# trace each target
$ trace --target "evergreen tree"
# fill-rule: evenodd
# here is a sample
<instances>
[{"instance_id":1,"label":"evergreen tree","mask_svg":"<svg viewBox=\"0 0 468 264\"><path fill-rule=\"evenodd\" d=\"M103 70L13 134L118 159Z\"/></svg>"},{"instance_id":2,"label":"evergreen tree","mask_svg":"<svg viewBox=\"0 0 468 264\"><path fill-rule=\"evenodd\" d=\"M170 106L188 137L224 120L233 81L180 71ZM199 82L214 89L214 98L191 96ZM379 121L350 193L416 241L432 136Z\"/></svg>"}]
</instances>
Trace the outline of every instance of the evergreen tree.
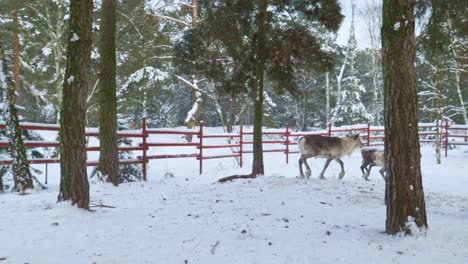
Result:
<instances>
[{"instance_id":1,"label":"evergreen tree","mask_svg":"<svg viewBox=\"0 0 468 264\"><path fill-rule=\"evenodd\" d=\"M73 206L75 203L80 208L89 209L89 186L86 167L86 147L85 130L86 102L88 87L90 60L92 40L91 36L92 16L93 5L92 0L70 0L70 24L68 36L67 61L63 87L63 97L60 122L60 148L61 170L60 192L58 197L58 201L71 200Z\"/></svg>"},{"instance_id":2,"label":"evergreen tree","mask_svg":"<svg viewBox=\"0 0 468 264\"><path fill-rule=\"evenodd\" d=\"M5 58L5 53L3 47L2 40L0 37L0 87L4 96L3 105L4 103L3 112L6 120L7 134L8 140L10 144L10 148L11 156L13 160L12 169L14 180L14 189L23 193L28 189L32 189L34 187L25 148L24 146L22 134L19 124L19 122L16 96L14 84L10 77ZM3 189L3 183L2 185L2 191Z\"/></svg>"},{"instance_id":3,"label":"evergreen tree","mask_svg":"<svg viewBox=\"0 0 468 264\"><path fill-rule=\"evenodd\" d=\"M468 94L462 88L466 82L466 74L468 67L467 59L468 49L468 37L466 33L466 1L460 0L447 1L439 0L433 0L431 1L417 1L416 15L423 21L422 26L422 32L419 41L421 45L420 53L424 55L426 61L438 68L438 71L442 71L443 78L451 81L443 85L451 88L447 91L450 98L455 99L450 104L456 112L457 115L452 118L468 124L467 109L465 99Z\"/></svg>"},{"instance_id":4,"label":"evergreen tree","mask_svg":"<svg viewBox=\"0 0 468 264\"><path fill-rule=\"evenodd\" d=\"M346 49L346 56L348 60L344 62L342 67L348 64L349 66L349 74L340 81L342 81L342 85L337 92L338 96L337 104L333 110L333 117L331 120L335 125L354 124L358 124L367 122L371 116L368 113L362 101L361 96L366 90L358 76L355 65L357 54L357 44L355 36L355 29L354 23L356 6L354 0L352 2L352 13L350 34Z\"/></svg>"},{"instance_id":5,"label":"evergreen tree","mask_svg":"<svg viewBox=\"0 0 468 264\"><path fill-rule=\"evenodd\" d=\"M175 47L180 50L180 60L179 67L183 67L187 57L196 54L208 55L204 60L193 57L189 60L201 64L200 69L204 70L209 74L213 74L217 68L223 72L236 73L238 81L231 87L245 89L250 91L255 107L254 152L258 150L261 142L261 121L263 117L263 90L264 76L260 72L264 67L264 74L273 81L276 91L287 90L296 95L298 80L294 78L296 61L300 61L311 68L324 70L331 66L331 57L326 51L322 50L313 28L322 27L330 31L336 31L342 19L340 12L340 7L336 1L259 2L242 0L234 1L200 1L201 8L206 14L195 31L189 31L184 35L185 41ZM254 155L254 167L250 176L254 177L263 173L263 163L260 155ZM220 45L223 57L219 58L216 52L211 53L210 46L203 43L212 43ZM264 26L259 22L261 18L265 19ZM264 31L265 37L261 38Z\"/></svg>"},{"instance_id":6,"label":"evergreen tree","mask_svg":"<svg viewBox=\"0 0 468 264\"><path fill-rule=\"evenodd\" d=\"M414 61L415 56L414 33L415 26L414 15L414 2L403 1L383 0L383 15L382 38L384 86L385 116L385 151L386 177L386 198L387 211L386 230L388 234L396 234L401 232L407 235L412 233L412 226L415 225L420 228L427 228L427 222L420 164L420 149L418 133L418 102L415 78Z\"/></svg>"}]
</instances>

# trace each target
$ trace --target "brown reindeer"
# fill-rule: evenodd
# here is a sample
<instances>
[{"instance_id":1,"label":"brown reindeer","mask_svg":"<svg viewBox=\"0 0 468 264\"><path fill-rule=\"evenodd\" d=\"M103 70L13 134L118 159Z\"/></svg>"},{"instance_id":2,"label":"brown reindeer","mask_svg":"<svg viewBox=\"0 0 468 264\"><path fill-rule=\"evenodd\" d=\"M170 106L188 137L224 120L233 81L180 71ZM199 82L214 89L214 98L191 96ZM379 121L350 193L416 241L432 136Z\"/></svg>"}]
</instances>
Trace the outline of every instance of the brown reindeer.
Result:
<instances>
[{"instance_id":1,"label":"brown reindeer","mask_svg":"<svg viewBox=\"0 0 468 264\"><path fill-rule=\"evenodd\" d=\"M383 178L385 179L384 171L385 169L385 160L384 151L382 150L377 149L373 148L362 148L361 150L362 160L361 171L363 172L363 176L365 180L368 180L368 178L370 174L371 168L374 166L378 166L382 167L379 171Z\"/></svg>"},{"instance_id":2,"label":"brown reindeer","mask_svg":"<svg viewBox=\"0 0 468 264\"><path fill-rule=\"evenodd\" d=\"M327 159L320 175L320 179L325 179L324 173L330 162L333 160L337 161L341 167L341 171L339 175L339 179L343 178L345 174L343 161L340 158L345 155L350 155L356 148L360 148L364 146L359 137L359 133L358 135L354 135L343 137L331 137L316 135L311 135L300 138L298 142L301 155L299 162L300 175L302 179L304 175L302 168L302 162L306 167L307 178L309 178L311 174L311 170L306 160L311 157L325 158Z\"/></svg>"}]
</instances>

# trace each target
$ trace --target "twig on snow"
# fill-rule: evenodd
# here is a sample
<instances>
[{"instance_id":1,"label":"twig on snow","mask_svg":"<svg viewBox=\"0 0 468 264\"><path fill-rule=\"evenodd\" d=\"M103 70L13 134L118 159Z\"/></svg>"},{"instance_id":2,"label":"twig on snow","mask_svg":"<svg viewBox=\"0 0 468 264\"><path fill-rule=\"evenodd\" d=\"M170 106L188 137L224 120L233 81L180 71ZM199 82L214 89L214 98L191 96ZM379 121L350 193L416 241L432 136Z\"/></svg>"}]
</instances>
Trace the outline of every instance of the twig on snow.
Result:
<instances>
[{"instance_id":1,"label":"twig on snow","mask_svg":"<svg viewBox=\"0 0 468 264\"><path fill-rule=\"evenodd\" d=\"M210 250L212 255L214 255L216 247L219 245L220 241L218 241L212 246L211 250Z\"/></svg>"}]
</instances>

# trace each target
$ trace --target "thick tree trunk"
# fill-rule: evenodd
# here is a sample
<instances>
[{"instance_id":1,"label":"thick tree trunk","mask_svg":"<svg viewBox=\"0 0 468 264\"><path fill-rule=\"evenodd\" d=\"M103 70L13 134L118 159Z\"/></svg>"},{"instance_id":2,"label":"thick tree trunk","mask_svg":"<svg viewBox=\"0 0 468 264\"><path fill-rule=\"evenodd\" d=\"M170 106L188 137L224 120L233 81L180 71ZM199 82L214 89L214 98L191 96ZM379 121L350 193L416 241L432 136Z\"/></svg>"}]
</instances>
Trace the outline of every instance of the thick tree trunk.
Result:
<instances>
[{"instance_id":1,"label":"thick tree trunk","mask_svg":"<svg viewBox=\"0 0 468 264\"><path fill-rule=\"evenodd\" d=\"M263 175L264 171L262 137L263 113L264 91L264 72L266 57L266 41L267 19L267 12L268 0L260 0L259 14L257 24L258 22L257 47L256 80L254 96L254 120L253 143L253 153L252 176Z\"/></svg>"},{"instance_id":2,"label":"thick tree trunk","mask_svg":"<svg viewBox=\"0 0 468 264\"><path fill-rule=\"evenodd\" d=\"M100 100L99 123L100 154L98 170L104 175L117 187L119 183L118 158L117 123L117 108L116 85L116 53L115 44L116 22L116 0L103 0L101 7L101 20L100 59Z\"/></svg>"},{"instance_id":3,"label":"thick tree trunk","mask_svg":"<svg viewBox=\"0 0 468 264\"><path fill-rule=\"evenodd\" d=\"M88 88L90 57L92 41L92 12L93 4L92 0L70 0L70 22L68 38L67 57L67 61L63 89L63 98L61 111L60 128L60 146L61 171L60 192L58 198L59 201L66 200L71 200L72 205L77 204L79 208L89 209L89 186L86 167L86 146L85 131L86 101Z\"/></svg>"},{"instance_id":4,"label":"thick tree trunk","mask_svg":"<svg viewBox=\"0 0 468 264\"><path fill-rule=\"evenodd\" d=\"M385 113L385 141L386 173L387 177L386 184L386 199L387 209L386 232L390 234L396 234L400 232L411 234L411 224L414 223L417 227L426 228L427 222L420 164L420 148L418 136L418 105L414 63L415 52L414 45L414 1L390 0L383 0L383 17L382 36Z\"/></svg>"},{"instance_id":5,"label":"thick tree trunk","mask_svg":"<svg viewBox=\"0 0 468 264\"><path fill-rule=\"evenodd\" d=\"M31 174L26 152L23 141L22 134L19 124L18 114L16 106L16 101L15 86L9 75L9 71L5 59L5 54L0 40L0 87L3 93L6 93L7 97L7 107L5 107L6 113L4 113L6 120L6 129L8 140L10 144L10 151L13 162L12 167L14 182L14 190L19 191L23 194L26 189L32 189L33 187L32 175Z\"/></svg>"}]
</instances>

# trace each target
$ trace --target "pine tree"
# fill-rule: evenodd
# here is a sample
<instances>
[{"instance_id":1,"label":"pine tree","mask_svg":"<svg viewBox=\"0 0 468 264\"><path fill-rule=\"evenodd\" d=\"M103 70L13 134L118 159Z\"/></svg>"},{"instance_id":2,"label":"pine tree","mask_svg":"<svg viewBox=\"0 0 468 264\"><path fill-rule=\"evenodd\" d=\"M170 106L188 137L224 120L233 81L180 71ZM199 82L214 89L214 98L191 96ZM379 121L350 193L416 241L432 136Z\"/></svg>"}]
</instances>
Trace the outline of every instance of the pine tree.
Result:
<instances>
[{"instance_id":1,"label":"pine tree","mask_svg":"<svg viewBox=\"0 0 468 264\"><path fill-rule=\"evenodd\" d=\"M415 56L414 33L415 26L414 15L414 2L403 1L383 0L383 18L382 35L385 115L385 135L386 193L385 197L387 208L386 233L395 234L402 232L407 235L412 233L412 226L415 225L420 228L427 228L427 222L420 164L420 149L418 133L418 102L415 78L414 60Z\"/></svg>"},{"instance_id":2,"label":"pine tree","mask_svg":"<svg viewBox=\"0 0 468 264\"><path fill-rule=\"evenodd\" d=\"M9 75L3 45L0 37L0 89L5 96L6 94L6 100L3 100L4 108L3 113L6 119L7 135L10 144L11 152L11 156L13 160L12 168L14 180L14 189L23 193L28 189L32 189L34 187L24 144L21 130L19 125L19 121L16 100L15 86Z\"/></svg>"},{"instance_id":3,"label":"pine tree","mask_svg":"<svg viewBox=\"0 0 468 264\"><path fill-rule=\"evenodd\" d=\"M60 189L58 201L71 200L73 206L75 203L80 208L89 209L89 186L86 167L86 147L85 130L86 102L88 87L90 60L92 40L91 36L92 16L92 11L93 5L92 0L70 0L70 26L68 35L67 62L63 88L63 99L61 111L60 128L60 144L61 174Z\"/></svg>"},{"instance_id":4,"label":"pine tree","mask_svg":"<svg viewBox=\"0 0 468 264\"><path fill-rule=\"evenodd\" d=\"M116 0L103 0L101 6L101 24L100 28L101 32L100 47L100 91L99 124L100 154L98 170L104 175L117 187L119 183L117 129L117 107L116 84L116 53L115 44L116 22Z\"/></svg>"},{"instance_id":5,"label":"pine tree","mask_svg":"<svg viewBox=\"0 0 468 264\"><path fill-rule=\"evenodd\" d=\"M330 68L332 59L329 53L321 49L320 43L311 28L322 27L328 31L336 31L341 23L342 17L339 4L335 1L316 1L272 2L268 1L260 2L242 0L234 1L209 1L205 0L200 2L202 9L206 14L196 30L188 30L184 36L186 41L180 43L176 50L180 50L178 57L182 58L178 64L182 68L186 62L184 55L189 56L196 54L208 55L209 59L201 60L194 58L187 60L202 64L200 68L210 74L218 73L229 77L236 76L230 80L236 80L229 87L241 90L249 90L254 105L254 153L261 149L261 131L264 93L263 86L265 78L270 78L276 91L287 90L293 94L297 94L298 81L295 77L295 66L297 61L301 61L301 65L307 65L311 68L322 71ZM252 174L247 177L255 177L264 173L263 168L263 160L261 155L254 154ZM221 46L222 57L217 57L217 52L208 48L217 45ZM265 25L259 22L261 18L265 19ZM276 12L266 12L270 8ZM204 43L214 43L214 45L204 45ZM207 48L199 52L193 52L200 49ZM286 13L290 16L281 16Z\"/></svg>"},{"instance_id":6,"label":"pine tree","mask_svg":"<svg viewBox=\"0 0 468 264\"><path fill-rule=\"evenodd\" d=\"M357 44L355 36L355 13L356 8L354 0L352 2L352 13L350 34L346 48L345 61L340 71L339 76L343 76L343 71L346 64L349 64L349 74L339 81L343 83L339 85L337 103L333 111L333 117L331 120L335 125L354 124L364 123L368 121L371 116L368 113L366 108L362 102L361 96L366 90L362 84L358 76L355 63L357 54Z\"/></svg>"},{"instance_id":7,"label":"pine tree","mask_svg":"<svg viewBox=\"0 0 468 264\"><path fill-rule=\"evenodd\" d=\"M432 65L437 65L447 79L452 79L452 83L450 84L449 95L453 100L452 106L459 105L456 109L458 115L453 117L453 119L468 123L467 111L467 107L463 97L467 95L462 90L464 80L463 76L468 68L467 60L468 40L466 33L466 1L460 0L445 1L441 0L434 0L432 1L417 1L416 15L425 23L422 23L421 37L419 39L422 48L421 52ZM444 85L448 86L448 82Z\"/></svg>"}]
</instances>

